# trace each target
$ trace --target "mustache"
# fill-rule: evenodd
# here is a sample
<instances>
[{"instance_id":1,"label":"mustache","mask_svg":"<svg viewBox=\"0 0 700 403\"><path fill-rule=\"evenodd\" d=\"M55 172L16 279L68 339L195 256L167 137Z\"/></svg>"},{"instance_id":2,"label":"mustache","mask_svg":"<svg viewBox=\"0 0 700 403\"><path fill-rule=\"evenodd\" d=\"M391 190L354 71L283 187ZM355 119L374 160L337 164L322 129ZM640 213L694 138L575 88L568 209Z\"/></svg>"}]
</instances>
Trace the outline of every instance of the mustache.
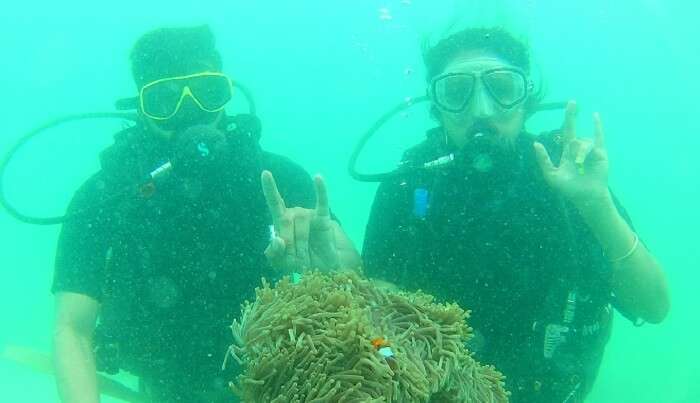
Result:
<instances>
[{"instance_id":1,"label":"mustache","mask_svg":"<svg viewBox=\"0 0 700 403\"><path fill-rule=\"evenodd\" d=\"M488 122L483 121L479 121L472 124L467 130L467 134L472 137L480 134L489 136L493 136L498 134L498 129L493 125Z\"/></svg>"},{"instance_id":2,"label":"mustache","mask_svg":"<svg viewBox=\"0 0 700 403\"><path fill-rule=\"evenodd\" d=\"M466 134L471 141L477 140L481 141L485 141L497 149L504 151L513 151L515 147L515 139L508 136L503 135L496 126L487 121L479 121L474 123L467 129Z\"/></svg>"}]
</instances>

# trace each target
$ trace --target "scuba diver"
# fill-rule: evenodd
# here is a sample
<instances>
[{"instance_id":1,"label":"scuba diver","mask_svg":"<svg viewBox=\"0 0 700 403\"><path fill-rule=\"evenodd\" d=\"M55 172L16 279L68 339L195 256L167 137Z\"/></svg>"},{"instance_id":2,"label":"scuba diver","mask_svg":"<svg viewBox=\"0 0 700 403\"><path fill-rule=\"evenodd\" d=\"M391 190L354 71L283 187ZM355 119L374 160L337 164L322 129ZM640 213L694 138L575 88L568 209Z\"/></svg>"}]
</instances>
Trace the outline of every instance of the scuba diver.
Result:
<instances>
[{"instance_id":1,"label":"scuba diver","mask_svg":"<svg viewBox=\"0 0 700 403\"><path fill-rule=\"evenodd\" d=\"M227 385L235 378L236 368L221 366L232 339L229 327L245 299L254 299L254 290L262 277L273 279L281 275L278 269L295 270L311 267L327 270L358 268L360 257L329 210L325 184L319 175L313 180L301 167L284 157L262 150L259 145L260 123L253 113L227 116L224 108L231 98L235 84L222 71L222 62L209 27L163 28L142 35L131 52L132 73L140 95L120 102L121 109L136 109L136 124L115 135L115 143L101 154L101 169L78 189L69 205L59 237L52 290L56 300L56 320L54 336L55 364L59 393L63 402L99 402L98 371L113 374L123 369L139 376L142 393L152 402L236 402Z\"/></svg>"},{"instance_id":2,"label":"scuba diver","mask_svg":"<svg viewBox=\"0 0 700 403\"><path fill-rule=\"evenodd\" d=\"M431 115L438 123L421 143L407 150L398 168L390 175L371 177L383 179L377 191L366 230L362 257L366 274L408 289L418 289L472 310L469 324L474 333L469 346L480 362L493 365L505 375L512 402L583 402L595 379L610 332L613 307L635 323L661 323L670 308L665 272L637 235L626 212L608 189L608 161L600 116L594 114L595 134L592 142L576 134L576 103L567 102L563 129L537 136L527 133L523 124L541 103L541 91L535 91L530 76L529 49L501 28L474 28L457 32L424 51Z\"/></svg>"}]
</instances>

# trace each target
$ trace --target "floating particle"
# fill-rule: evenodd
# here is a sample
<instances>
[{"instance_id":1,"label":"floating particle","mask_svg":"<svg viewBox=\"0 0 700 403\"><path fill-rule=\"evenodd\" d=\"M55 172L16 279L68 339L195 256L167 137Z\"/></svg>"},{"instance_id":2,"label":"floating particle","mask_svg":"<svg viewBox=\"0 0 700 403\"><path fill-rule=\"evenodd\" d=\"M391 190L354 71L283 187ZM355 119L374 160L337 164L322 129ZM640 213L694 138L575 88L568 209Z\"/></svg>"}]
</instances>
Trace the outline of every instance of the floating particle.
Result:
<instances>
[{"instance_id":1,"label":"floating particle","mask_svg":"<svg viewBox=\"0 0 700 403\"><path fill-rule=\"evenodd\" d=\"M380 20L389 21L387 20L392 20L393 18L389 9L385 7L379 9L379 16Z\"/></svg>"},{"instance_id":2,"label":"floating particle","mask_svg":"<svg viewBox=\"0 0 700 403\"><path fill-rule=\"evenodd\" d=\"M404 74L407 76L409 76L413 74L413 69L409 67L406 67L404 71Z\"/></svg>"}]
</instances>

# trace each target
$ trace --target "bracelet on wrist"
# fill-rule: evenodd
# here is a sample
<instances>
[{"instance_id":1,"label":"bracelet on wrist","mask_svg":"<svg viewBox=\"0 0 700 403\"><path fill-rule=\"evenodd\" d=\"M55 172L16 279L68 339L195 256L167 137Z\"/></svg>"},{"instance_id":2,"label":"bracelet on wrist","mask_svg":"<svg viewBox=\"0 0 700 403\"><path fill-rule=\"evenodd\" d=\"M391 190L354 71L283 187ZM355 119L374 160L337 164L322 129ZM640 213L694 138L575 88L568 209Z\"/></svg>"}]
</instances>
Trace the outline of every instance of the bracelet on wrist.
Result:
<instances>
[{"instance_id":1,"label":"bracelet on wrist","mask_svg":"<svg viewBox=\"0 0 700 403\"><path fill-rule=\"evenodd\" d=\"M639 237L635 232L634 237L634 241L632 246L628 252L621 256L614 259L609 259L608 262L611 263L618 263L625 260L631 256L636 250L638 247L640 242Z\"/></svg>"}]
</instances>

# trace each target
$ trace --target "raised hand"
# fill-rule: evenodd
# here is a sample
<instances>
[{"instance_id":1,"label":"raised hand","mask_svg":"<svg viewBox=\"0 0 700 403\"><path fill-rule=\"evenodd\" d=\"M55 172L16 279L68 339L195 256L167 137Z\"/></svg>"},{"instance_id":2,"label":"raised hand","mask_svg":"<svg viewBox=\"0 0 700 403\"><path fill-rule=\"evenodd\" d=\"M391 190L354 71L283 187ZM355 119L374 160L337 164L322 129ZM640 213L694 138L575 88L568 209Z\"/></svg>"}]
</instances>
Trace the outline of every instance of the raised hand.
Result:
<instances>
[{"instance_id":1,"label":"raised hand","mask_svg":"<svg viewBox=\"0 0 700 403\"><path fill-rule=\"evenodd\" d=\"M326 187L324 181L319 175L314 178L317 203L315 210L298 207L288 208L280 194L271 171L264 171L261 178L263 191L267 205L272 217L274 229L274 235L264 253L273 267L287 271L302 270L308 268L317 268L323 270L331 270L339 267L339 255L336 247L335 230L336 224L331 220Z\"/></svg>"},{"instance_id":2,"label":"raised hand","mask_svg":"<svg viewBox=\"0 0 700 403\"><path fill-rule=\"evenodd\" d=\"M538 162L545 180L551 187L578 206L605 199L609 196L608 187L608 165L609 165L601 119L598 113L594 113L595 134L593 140L576 137L576 105L575 101L570 101L566 109L563 130L563 151L559 166L554 166L544 146L539 143L535 143L535 151Z\"/></svg>"}]
</instances>

